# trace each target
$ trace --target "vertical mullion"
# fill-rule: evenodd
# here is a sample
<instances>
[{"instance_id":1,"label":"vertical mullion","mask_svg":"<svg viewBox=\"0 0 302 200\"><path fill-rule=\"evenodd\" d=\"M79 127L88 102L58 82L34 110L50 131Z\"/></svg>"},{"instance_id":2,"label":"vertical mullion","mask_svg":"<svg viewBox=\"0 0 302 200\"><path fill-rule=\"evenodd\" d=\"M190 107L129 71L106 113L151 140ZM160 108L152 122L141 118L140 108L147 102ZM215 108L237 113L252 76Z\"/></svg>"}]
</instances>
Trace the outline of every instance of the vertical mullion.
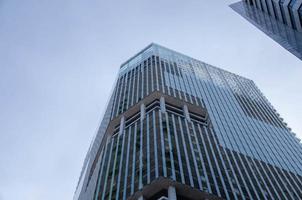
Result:
<instances>
[{"instance_id":1,"label":"vertical mullion","mask_svg":"<svg viewBox=\"0 0 302 200\"><path fill-rule=\"evenodd\" d=\"M185 68L185 72L183 73L184 77L183 75L185 89L186 93L184 94L188 96L188 98L187 98L189 102L193 104L193 101L191 95L194 93L191 91L191 87L189 85L190 67L187 65L189 65L186 61L182 61L182 63Z\"/></svg>"},{"instance_id":2,"label":"vertical mullion","mask_svg":"<svg viewBox=\"0 0 302 200\"><path fill-rule=\"evenodd\" d=\"M174 64L175 66L175 73L178 75L175 77L176 81L175 79L176 86L178 93L179 99L183 99L182 94L183 90L182 92L181 84L180 84L182 77L182 73L181 75L180 70L177 63L177 61L176 59Z\"/></svg>"},{"instance_id":3,"label":"vertical mullion","mask_svg":"<svg viewBox=\"0 0 302 200\"><path fill-rule=\"evenodd\" d=\"M141 87L140 81L141 65L139 65L137 69L137 80L136 84L137 82L136 87L137 87L136 90L137 94L136 95L136 99L135 103L137 103L139 101L140 97L139 98L140 94L140 85Z\"/></svg>"},{"instance_id":4,"label":"vertical mullion","mask_svg":"<svg viewBox=\"0 0 302 200\"><path fill-rule=\"evenodd\" d=\"M112 143L111 146L109 154L109 158L107 164L105 177L104 182L104 186L102 191L102 195L101 199L104 200L105 194L107 192L105 192L108 180L107 181L108 177L109 170L110 164L109 164L111 161L111 156L115 140L114 142L114 138L112 138L110 142Z\"/></svg>"},{"instance_id":5,"label":"vertical mullion","mask_svg":"<svg viewBox=\"0 0 302 200\"><path fill-rule=\"evenodd\" d=\"M165 85L164 73L163 75L164 71L163 73L164 68L162 59L160 57L159 62L159 69L160 73L159 71L161 78L162 89L163 93L166 93L165 88L166 83Z\"/></svg>"},{"instance_id":6,"label":"vertical mullion","mask_svg":"<svg viewBox=\"0 0 302 200\"><path fill-rule=\"evenodd\" d=\"M158 160L158 156L157 149L158 151L157 143L158 145L157 140L157 132L155 115L155 111L153 109L152 113L153 123L153 128L154 144L154 149L155 165L155 177L158 178L159 176L159 171Z\"/></svg>"},{"instance_id":7,"label":"vertical mullion","mask_svg":"<svg viewBox=\"0 0 302 200\"><path fill-rule=\"evenodd\" d=\"M204 138L202 137L204 137L202 133L200 125L198 123L198 129L202 140L202 144L205 151L206 156L209 166L211 174L213 178L214 183L216 191L217 191L218 196L222 196L221 195L217 182L216 177L214 173L213 168L209 155L209 153L206 147Z\"/></svg>"},{"instance_id":8,"label":"vertical mullion","mask_svg":"<svg viewBox=\"0 0 302 200\"><path fill-rule=\"evenodd\" d=\"M136 157L135 159L136 151L136 143L137 127L137 122L135 123L134 132L134 137L133 150L132 154L133 152L132 161L132 170L131 185L131 193L129 194L133 194L134 192L134 182L135 178L134 180L135 176L135 165Z\"/></svg>"},{"instance_id":9,"label":"vertical mullion","mask_svg":"<svg viewBox=\"0 0 302 200\"><path fill-rule=\"evenodd\" d=\"M167 66L167 62L166 61L162 61L163 67L163 74L165 81L164 80L165 86L166 86L168 91L168 95L171 95L170 86L171 85L169 79L166 75L167 73L168 75L166 64Z\"/></svg>"},{"instance_id":10,"label":"vertical mullion","mask_svg":"<svg viewBox=\"0 0 302 200\"><path fill-rule=\"evenodd\" d=\"M151 74L149 74L149 65L151 61L150 62L151 57L149 57L147 61L146 68L145 73L146 71L146 79L145 77L146 81L146 92L145 96L147 96L150 92L149 88L151 84L151 82L149 82L149 76L151 76Z\"/></svg>"},{"instance_id":11,"label":"vertical mullion","mask_svg":"<svg viewBox=\"0 0 302 200\"><path fill-rule=\"evenodd\" d=\"M164 177L167 177L166 163L165 152L164 135L163 134L163 128L162 124L163 125L162 117L162 113L160 110L159 114L159 118L160 132L160 138L161 136L160 140L161 144L162 160L163 174Z\"/></svg>"},{"instance_id":12,"label":"vertical mullion","mask_svg":"<svg viewBox=\"0 0 302 200\"><path fill-rule=\"evenodd\" d=\"M104 148L101 153L100 158L102 158L101 161L100 166L99 173L97 181L95 195L94 193L94 197L93 199L97 200L98 194L99 194L100 186L101 179L103 171L105 160L106 154L108 143L106 143Z\"/></svg>"},{"instance_id":13,"label":"vertical mullion","mask_svg":"<svg viewBox=\"0 0 302 200\"><path fill-rule=\"evenodd\" d=\"M194 183L193 182L191 169L190 164L188 157L188 154L186 146L187 145L184 137L184 132L183 130L184 128L182 124L181 119L180 117L178 117L179 124L181 132L182 141L184 149L185 156L187 167L187 168L189 175L190 184L193 188L194 187ZM186 120L184 119L182 119L182 120Z\"/></svg>"},{"instance_id":14,"label":"vertical mullion","mask_svg":"<svg viewBox=\"0 0 302 200\"><path fill-rule=\"evenodd\" d=\"M157 85L156 83L157 91L159 91L163 88L160 88L159 81L160 83L159 78L160 80L159 72L160 74L159 69L160 65L159 61L159 57L158 56L154 57L156 58L155 65L155 75L156 81Z\"/></svg>"},{"instance_id":15,"label":"vertical mullion","mask_svg":"<svg viewBox=\"0 0 302 200\"><path fill-rule=\"evenodd\" d=\"M181 80L180 82L181 94L185 97L181 98L188 102L188 100L186 94L186 88L184 84L185 74L182 63L179 63L180 68L179 66L178 69L179 73L181 76Z\"/></svg>"},{"instance_id":16,"label":"vertical mullion","mask_svg":"<svg viewBox=\"0 0 302 200\"><path fill-rule=\"evenodd\" d=\"M178 136L176 133L177 133L175 121L175 117L176 116L172 115L173 127L175 135L175 139L177 151L179 165L181 178L181 183L185 184L185 180L184 176L183 167L181 156L181 153L179 145Z\"/></svg>"},{"instance_id":17,"label":"vertical mullion","mask_svg":"<svg viewBox=\"0 0 302 200\"><path fill-rule=\"evenodd\" d=\"M149 121L150 115L149 112L146 116L146 124L147 128L146 126L147 137L146 135L147 139L147 184L151 183L150 182L150 138L149 125Z\"/></svg>"},{"instance_id":18,"label":"vertical mullion","mask_svg":"<svg viewBox=\"0 0 302 200\"><path fill-rule=\"evenodd\" d=\"M128 171L129 172L128 168L129 164L129 159L130 161L129 157L131 152L130 151L130 147L132 132L132 128L133 127L129 126L128 141L127 146L127 150L126 165L124 181L124 185L123 198L121 199L125 200L126 199L127 189Z\"/></svg>"},{"instance_id":19,"label":"vertical mullion","mask_svg":"<svg viewBox=\"0 0 302 200\"><path fill-rule=\"evenodd\" d=\"M200 162L202 166L202 171L205 173L203 173L206 180L207 186L209 188L210 188L210 184L208 179L207 172L205 165L205 161L203 159L200 147L201 144L198 139L197 134L201 134L196 132L198 131L195 129L195 125L196 127L197 125L196 123L193 127L193 131L195 136L195 140L199 156ZM203 190L205 190L202 188L206 187L202 185L204 184L201 182L201 184L200 189Z\"/></svg>"},{"instance_id":20,"label":"vertical mullion","mask_svg":"<svg viewBox=\"0 0 302 200\"><path fill-rule=\"evenodd\" d=\"M129 83L128 82L128 76L129 72L127 72L125 76L125 80L124 84L126 84L122 87L124 87L124 90L122 96L122 102L121 100L122 106L121 113L125 112L124 111L124 109L126 109L125 103L126 99L128 101L126 94L126 92L130 92L126 90L129 88L127 87Z\"/></svg>"},{"instance_id":21,"label":"vertical mullion","mask_svg":"<svg viewBox=\"0 0 302 200\"><path fill-rule=\"evenodd\" d=\"M115 170L117 163L117 158L119 153L120 143L120 136L122 135L118 135L117 138L117 143L116 145L114 159L113 164L112 177L111 175L110 187L109 191L110 191L109 195L109 199L111 199L113 188L117 186L114 186L115 182L114 184L115 180L114 182L115 176L115 172L116 168Z\"/></svg>"},{"instance_id":22,"label":"vertical mullion","mask_svg":"<svg viewBox=\"0 0 302 200\"><path fill-rule=\"evenodd\" d=\"M170 73L169 78L170 86L172 90L173 95L172 96L176 97L175 87L172 87L176 85L175 84L174 78L175 74L173 73L172 74L172 70L174 72L174 71L171 66L172 60L170 60L167 62L167 66L169 69L169 75Z\"/></svg>"},{"instance_id":23,"label":"vertical mullion","mask_svg":"<svg viewBox=\"0 0 302 200\"><path fill-rule=\"evenodd\" d=\"M172 178L174 180L176 180L175 169L174 161L173 152L172 144L171 139L170 121L168 115L167 111L165 114L167 126L168 134L167 132L168 136L169 149L170 159L171 164Z\"/></svg>"},{"instance_id":24,"label":"vertical mullion","mask_svg":"<svg viewBox=\"0 0 302 200\"><path fill-rule=\"evenodd\" d=\"M151 78L151 83L150 81L151 85L151 91L152 93L155 89L154 85L157 86L156 83L155 81L154 83L154 72L153 72L156 60L155 62L155 56L153 55L151 60L150 67L150 75L149 75Z\"/></svg>"},{"instance_id":25,"label":"vertical mullion","mask_svg":"<svg viewBox=\"0 0 302 200\"><path fill-rule=\"evenodd\" d=\"M132 98L130 100L130 94L133 94L133 88L131 91L131 87L133 83L133 71L132 69L129 73L130 76L128 89L127 104L126 109L128 109L130 107Z\"/></svg>"},{"instance_id":26,"label":"vertical mullion","mask_svg":"<svg viewBox=\"0 0 302 200\"><path fill-rule=\"evenodd\" d=\"M134 141L135 133L134 131L135 123L133 123L129 128L129 135L128 142L129 140L128 148L127 152L128 150L127 156L128 156L127 160L127 164L126 169L127 169L125 179L125 183L126 192L124 192L124 199L126 199L126 197L131 195L132 185L132 177L133 159L133 149L135 144Z\"/></svg>"},{"instance_id":27,"label":"vertical mullion","mask_svg":"<svg viewBox=\"0 0 302 200\"><path fill-rule=\"evenodd\" d=\"M125 91L124 85L126 81L126 75L123 75L123 79L121 87L121 93L120 91L117 107L117 112L115 116L119 115L121 113L121 109L119 108L122 108L122 104L121 104L123 100L124 96L123 97L124 89Z\"/></svg>"},{"instance_id":28,"label":"vertical mullion","mask_svg":"<svg viewBox=\"0 0 302 200\"><path fill-rule=\"evenodd\" d=\"M114 118L116 115L118 111L118 103L121 91L121 86L123 78L123 76L120 76L117 82L116 92L114 100L113 109L112 117L110 118Z\"/></svg>"},{"instance_id":29,"label":"vertical mullion","mask_svg":"<svg viewBox=\"0 0 302 200\"><path fill-rule=\"evenodd\" d=\"M143 133L144 129L143 122L144 124L144 119L141 118L144 116L141 116L140 123L140 142L139 159L139 185L138 189L142 189L143 185Z\"/></svg>"},{"instance_id":30,"label":"vertical mullion","mask_svg":"<svg viewBox=\"0 0 302 200\"><path fill-rule=\"evenodd\" d=\"M220 148L218 141L217 142L214 134L214 130L211 128L209 128L208 133L212 135L214 144L215 145L217 150L219 154L219 156L222 161L223 166L226 173L228 177L227 177L230 184L232 190L234 191L234 187L229 174L228 173L227 168L225 163L228 163L229 167L230 165L232 177L236 178L235 179L236 185L236 187L237 185L242 196L243 194L243 193L240 185L234 171L232 164L231 164L228 156L224 148L221 148L223 150L220 150ZM223 159L222 152L226 156L226 160Z\"/></svg>"},{"instance_id":31,"label":"vertical mullion","mask_svg":"<svg viewBox=\"0 0 302 200\"><path fill-rule=\"evenodd\" d=\"M127 133L125 129L123 133L121 136L123 137L122 142L122 147L121 147L122 149L119 162L119 169L118 173L117 186L116 199L119 199L119 195L120 185L121 179L122 169L123 165L122 165L124 157L124 148L126 135Z\"/></svg>"},{"instance_id":32,"label":"vertical mullion","mask_svg":"<svg viewBox=\"0 0 302 200\"><path fill-rule=\"evenodd\" d=\"M189 144L192 156L193 156L193 164L195 165L191 167L195 169L195 174L196 172L198 182L199 188L202 188L202 182L201 184L200 174L198 170L197 161L196 163L196 158L192 142L191 133L191 131L189 129L189 123L190 123L192 122L188 122L186 119L185 122L187 132L187 136L189 141Z\"/></svg>"},{"instance_id":33,"label":"vertical mullion","mask_svg":"<svg viewBox=\"0 0 302 200\"><path fill-rule=\"evenodd\" d=\"M145 92L144 88L145 84L144 85L145 79L145 73L144 75L145 70L145 66L144 61L141 65L140 71L141 75L141 85L140 83L141 87L141 96L140 96L142 100L144 98Z\"/></svg>"},{"instance_id":34,"label":"vertical mullion","mask_svg":"<svg viewBox=\"0 0 302 200\"><path fill-rule=\"evenodd\" d=\"M223 185L223 187L225 191L227 198L230 198L228 192L227 188L226 190L226 185L225 181L226 183L225 177L222 176L222 168L221 170L217 160L220 157L221 161L222 161L222 165L223 165L225 171L225 166L221 157L221 154L218 155L219 156L217 159L217 155L216 156L215 154L213 145L209 137L209 133L207 129L204 126L203 130L206 132L205 136L206 136L208 141L209 141L210 148L214 157L214 159L217 169L218 167L218 172ZM227 172L226 173L227 177L226 177L228 180L231 186L232 190L234 190L234 188L233 188L231 183ZM235 196L236 198L237 200L237 196ZM219 153L219 150L218 151Z\"/></svg>"}]
</instances>

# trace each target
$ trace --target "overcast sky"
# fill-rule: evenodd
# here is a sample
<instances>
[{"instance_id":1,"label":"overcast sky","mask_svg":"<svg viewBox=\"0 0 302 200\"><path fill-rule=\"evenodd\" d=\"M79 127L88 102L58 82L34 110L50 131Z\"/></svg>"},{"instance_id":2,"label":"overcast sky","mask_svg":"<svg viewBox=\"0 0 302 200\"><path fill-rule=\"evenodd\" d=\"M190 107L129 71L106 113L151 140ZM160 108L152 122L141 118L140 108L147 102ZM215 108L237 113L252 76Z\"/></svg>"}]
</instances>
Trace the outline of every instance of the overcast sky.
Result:
<instances>
[{"instance_id":1,"label":"overcast sky","mask_svg":"<svg viewBox=\"0 0 302 200\"><path fill-rule=\"evenodd\" d=\"M208 1L196 0L135 0L131 1L73 0L0 0L0 200L63 200L72 199L87 150L101 118L120 64L150 43L154 42L183 53L195 58L254 80L258 86L297 135L302 139L302 62L256 28L227 6L235 1L227 0L212 0Z\"/></svg>"}]
</instances>

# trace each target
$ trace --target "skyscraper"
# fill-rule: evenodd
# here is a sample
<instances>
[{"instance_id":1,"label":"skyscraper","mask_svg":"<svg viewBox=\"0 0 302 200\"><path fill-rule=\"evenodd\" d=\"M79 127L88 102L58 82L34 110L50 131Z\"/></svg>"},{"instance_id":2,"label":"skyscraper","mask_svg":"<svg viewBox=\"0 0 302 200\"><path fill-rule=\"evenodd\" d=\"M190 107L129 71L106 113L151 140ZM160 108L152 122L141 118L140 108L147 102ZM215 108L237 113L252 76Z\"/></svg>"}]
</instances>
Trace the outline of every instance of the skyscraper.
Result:
<instances>
[{"instance_id":1,"label":"skyscraper","mask_svg":"<svg viewBox=\"0 0 302 200\"><path fill-rule=\"evenodd\" d=\"M147 200L170 199L186 200L215 199L291 199L295 200L302 199L302 146L299 140L256 86L253 81L218 68L155 44L151 44L121 65L117 81L99 129L88 151L75 194L74 199L86 200L107 199L143 199Z\"/></svg>"},{"instance_id":2,"label":"skyscraper","mask_svg":"<svg viewBox=\"0 0 302 200\"><path fill-rule=\"evenodd\" d=\"M244 0L233 4L229 6L247 20L253 24L262 31L283 47L296 56L302 60L302 0Z\"/></svg>"}]
</instances>

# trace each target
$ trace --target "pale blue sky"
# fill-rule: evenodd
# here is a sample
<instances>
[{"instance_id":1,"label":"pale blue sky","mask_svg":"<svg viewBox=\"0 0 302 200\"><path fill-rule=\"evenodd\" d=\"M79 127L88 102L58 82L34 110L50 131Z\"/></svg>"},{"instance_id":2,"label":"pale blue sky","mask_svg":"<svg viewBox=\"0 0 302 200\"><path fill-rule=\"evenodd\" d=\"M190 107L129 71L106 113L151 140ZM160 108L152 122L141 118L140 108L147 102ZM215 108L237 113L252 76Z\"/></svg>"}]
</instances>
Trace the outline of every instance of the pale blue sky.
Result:
<instances>
[{"instance_id":1,"label":"pale blue sky","mask_svg":"<svg viewBox=\"0 0 302 200\"><path fill-rule=\"evenodd\" d=\"M114 1L90 0L86 1L68 0L29 0L25 1L9 0L0 0L0 152L0 200L61 200L72 199L85 155L102 115L120 64L150 43L154 42L214 65L254 80L259 87L297 134L302 138L302 77L302 62L288 52L228 7L234 0L213 0L209 1L191 0L152 0Z\"/></svg>"}]
</instances>

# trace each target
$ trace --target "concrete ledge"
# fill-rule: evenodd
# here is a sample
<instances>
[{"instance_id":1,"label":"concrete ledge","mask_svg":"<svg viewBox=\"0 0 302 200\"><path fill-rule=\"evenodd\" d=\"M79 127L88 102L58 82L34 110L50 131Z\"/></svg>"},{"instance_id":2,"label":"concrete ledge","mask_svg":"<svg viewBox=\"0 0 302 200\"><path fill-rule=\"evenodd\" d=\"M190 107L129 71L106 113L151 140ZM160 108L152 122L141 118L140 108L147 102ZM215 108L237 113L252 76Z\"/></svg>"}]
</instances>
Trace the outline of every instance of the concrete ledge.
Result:
<instances>
[{"instance_id":1,"label":"concrete ledge","mask_svg":"<svg viewBox=\"0 0 302 200\"><path fill-rule=\"evenodd\" d=\"M223 200L223 198L215 196L215 195L205 192L199 190L190 186L179 183L168 178L162 177L158 177L160 178L153 180L150 184L145 186L139 191L138 191L131 196L126 199L129 200L138 200L139 197L143 196L145 200L147 200L159 192L164 189L168 190L169 186L174 186L176 190L176 194L187 198L193 200Z\"/></svg>"}]
</instances>

